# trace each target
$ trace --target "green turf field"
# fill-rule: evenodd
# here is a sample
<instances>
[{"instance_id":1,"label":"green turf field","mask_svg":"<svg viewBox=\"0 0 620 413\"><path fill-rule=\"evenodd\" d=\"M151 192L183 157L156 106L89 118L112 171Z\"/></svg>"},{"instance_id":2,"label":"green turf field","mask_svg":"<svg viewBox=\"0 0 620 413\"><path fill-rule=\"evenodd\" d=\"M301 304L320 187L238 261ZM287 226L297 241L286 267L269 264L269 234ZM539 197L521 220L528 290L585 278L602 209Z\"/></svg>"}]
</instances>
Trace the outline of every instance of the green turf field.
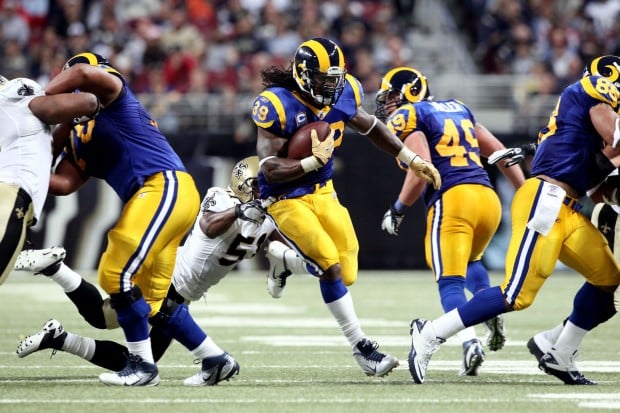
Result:
<instances>
[{"instance_id":1,"label":"green turf field","mask_svg":"<svg viewBox=\"0 0 620 413\"><path fill-rule=\"evenodd\" d=\"M413 317L432 318L442 313L431 273L362 272L351 291L366 334L380 343L382 349L395 355L401 360L401 366L386 378L373 380L363 374L351 355L351 350L321 300L316 280L305 277L291 278L284 296L276 301L266 293L264 273L234 273L212 289L206 300L191 304L193 315L219 345L231 353L241 365L241 374L215 387L186 388L181 381L199 370L189 352L175 342L159 364L162 380L159 386L148 388L121 388L104 386L97 378L102 369L66 353L59 352L52 357L49 349L20 360L14 353L21 336L39 330L45 320L52 317L59 319L67 330L102 339L122 340L121 331L97 331L84 322L56 284L44 277L13 274L0 289L0 301L2 308L0 346L0 411L7 412L184 412L318 412L424 412L475 413L485 411L510 412L588 412L620 410L620 333L618 319L613 319L590 334L586 339L578 365L588 377L599 382L599 386L577 387L564 385L556 379L539 371L524 344L537 331L553 326L570 312L573 294L581 284L581 278L571 273L559 273L551 277L530 309L505 316L509 342L500 352L488 352L479 377L458 377L462 354L460 343L451 338L431 360L425 385L415 385L409 375L406 358L409 348L408 324ZM495 274L492 281L498 284L501 275ZM484 339L484 329L479 327L479 335Z\"/></svg>"}]
</instances>

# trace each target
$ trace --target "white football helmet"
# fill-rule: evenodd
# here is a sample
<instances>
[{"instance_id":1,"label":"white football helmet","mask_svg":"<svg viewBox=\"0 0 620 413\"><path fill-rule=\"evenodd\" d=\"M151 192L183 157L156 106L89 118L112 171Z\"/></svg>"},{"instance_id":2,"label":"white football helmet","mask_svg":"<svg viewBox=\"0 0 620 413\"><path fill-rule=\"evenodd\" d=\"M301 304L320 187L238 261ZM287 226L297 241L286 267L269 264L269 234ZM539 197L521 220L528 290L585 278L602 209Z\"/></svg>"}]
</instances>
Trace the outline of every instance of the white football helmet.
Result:
<instances>
[{"instance_id":1,"label":"white football helmet","mask_svg":"<svg viewBox=\"0 0 620 413\"><path fill-rule=\"evenodd\" d=\"M7 81L3 76L0 80L0 94L10 100L20 100L29 96L45 96L44 88L35 81L27 78L18 78Z\"/></svg>"}]
</instances>

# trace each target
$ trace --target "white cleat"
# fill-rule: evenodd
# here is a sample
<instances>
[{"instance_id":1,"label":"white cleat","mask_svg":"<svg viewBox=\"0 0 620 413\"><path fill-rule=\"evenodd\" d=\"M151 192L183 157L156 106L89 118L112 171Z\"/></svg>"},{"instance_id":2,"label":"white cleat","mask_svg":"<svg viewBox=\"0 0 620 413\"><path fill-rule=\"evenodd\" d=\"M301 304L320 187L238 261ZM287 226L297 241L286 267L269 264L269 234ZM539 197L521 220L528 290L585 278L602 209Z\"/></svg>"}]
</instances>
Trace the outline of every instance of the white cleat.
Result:
<instances>
[{"instance_id":1,"label":"white cleat","mask_svg":"<svg viewBox=\"0 0 620 413\"><path fill-rule=\"evenodd\" d=\"M440 344L446 340L436 337L431 321L420 319L415 319L410 323L411 346L408 358L410 374L415 383L420 384L424 382L427 368L432 356L439 348Z\"/></svg>"},{"instance_id":2,"label":"white cleat","mask_svg":"<svg viewBox=\"0 0 620 413\"><path fill-rule=\"evenodd\" d=\"M28 271L33 273L36 275L41 274L49 276L55 274L66 256L66 250L62 247L54 246L46 249L30 249L24 250L20 253L14 266L14 271Z\"/></svg>"},{"instance_id":3,"label":"white cleat","mask_svg":"<svg viewBox=\"0 0 620 413\"><path fill-rule=\"evenodd\" d=\"M201 371L190 377L184 380L184 385L189 386L212 386L217 384L222 381L227 381L234 375L238 374L240 370L240 367L237 361L227 353L222 354L224 355L202 359L202 366Z\"/></svg>"},{"instance_id":4,"label":"white cleat","mask_svg":"<svg viewBox=\"0 0 620 413\"><path fill-rule=\"evenodd\" d=\"M266 253L270 266L267 278L267 288L270 295L274 298L280 298L286 285L286 279L293 273L287 268L285 256L287 252L291 249L284 244L278 241L271 241L267 249Z\"/></svg>"},{"instance_id":5,"label":"white cleat","mask_svg":"<svg viewBox=\"0 0 620 413\"><path fill-rule=\"evenodd\" d=\"M46 321L41 330L35 334L26 337L20 342L16 351L18 357L23 358L35 352L48 348L53 349L52 356L56 351L61 349L67 336L67 333L60 322L54 319Z\"/></svg>"},{"instance_id":6,"label":"white cleat","mask_svg":"<svg viewBox=\"0 0 620 413\"><path fill-rule=\"evenodd\" d=\"M364 372L368 376L383 377L387 375L395 368L399 366L399 361L396 357L378 351L378 345L377 343L366 338L364 338L355 346L353 356Z\"/></svg>"},{"instance_id":7,"label":"white cleat","mask_svg":"<svg viewBox=\"0 0 620 413\"><path fill-rule=\"evenodd\" d=\"M146 362L140 356L129 353L126 366L119 372L115 373L106 372L99 375L99 378L101 382L107 385L126 386L157 386L160 382L160 377L158 373L158 369L155 364Z\"/></svg>"}]
</instances>

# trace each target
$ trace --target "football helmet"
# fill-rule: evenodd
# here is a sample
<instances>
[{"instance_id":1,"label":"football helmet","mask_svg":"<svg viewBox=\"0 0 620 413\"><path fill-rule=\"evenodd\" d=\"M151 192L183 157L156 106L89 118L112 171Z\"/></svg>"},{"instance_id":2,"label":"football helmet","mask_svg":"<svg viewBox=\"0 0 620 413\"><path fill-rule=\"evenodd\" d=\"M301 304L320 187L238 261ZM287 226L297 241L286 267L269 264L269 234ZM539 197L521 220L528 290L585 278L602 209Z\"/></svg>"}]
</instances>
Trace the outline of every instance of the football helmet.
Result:
<instances>
[{"instance_id":1,"label":"football helmet","mask_svg":"<svg viewBox=\"0 0 620 413\"><path fill-rule=\"evenodd\" d=\"M110 63L107 59L98 54L90 52L83 52L75 55L68 60L63 67L63 71L68 69L76 64L83 63L102 68L108 72L118 76L122 78L122 76Z\"/></svg>"},{"instance_id":2,"label":"football helmet","mask_svg":"<svg viewBox=\"0 0 620 413\"><path fill-rule=\"evenodd\" d=\"M431 98L427 79L422 73L415 69L408 67L398 67L392 69L386 73L382 79L380 88L376 95L375 101L376 105L375 116L384 122L392 112L402 105L408 103L414 103Z\"/></svg>"},{"instance_id":3,"label":"football helmet","mask_svg":"<svg viewBox=\"0 0 620 413\"><path fill-rule=\"evenodd\" d=\"M583 77L597 75L599 75L609 79L616 87L620 89L620 57L613 55L603 55L605 56L600 56L593 59L587 64L584 70Z\"/></svg>"},{"instance_id":4,"label":"football helmet","mask_svg":"<svg viewBox=\"0 0 620 413\"><path fill-rule=\"evenodd\" d=\"M34 80L26 78L16 78L9 81L5 78L0 79L0 94L8 99L17 101L29 96L41 96L45 95L44 88Z\"/></svg>"},{"instance_id":5,"label":"football helmet","mask_svg":"<svg viewBox=\"0 0 620 413\"><path fill-rule=\"evenodd\" d=\"M314 103L320 107L327 106L333 106L339 98L344 88L346 71L344 56L341 48L332 41L325 38L314 38L301 44L295 52L293 64L293 77L302 92L310 97Z\"/></svg>"},{"instance_id":6,"label":"football helmet","mask_svg":"<svg viewBox=\"0 0 620 413\"><path fill-rule=\"evenodd\" d=\"M254 198L254 193L258 191L258 183L259 161L257 156L245 157L233 167L229 189L233 192L234 196L238 197L244 204Z\"/></svg>"}]
</instances>

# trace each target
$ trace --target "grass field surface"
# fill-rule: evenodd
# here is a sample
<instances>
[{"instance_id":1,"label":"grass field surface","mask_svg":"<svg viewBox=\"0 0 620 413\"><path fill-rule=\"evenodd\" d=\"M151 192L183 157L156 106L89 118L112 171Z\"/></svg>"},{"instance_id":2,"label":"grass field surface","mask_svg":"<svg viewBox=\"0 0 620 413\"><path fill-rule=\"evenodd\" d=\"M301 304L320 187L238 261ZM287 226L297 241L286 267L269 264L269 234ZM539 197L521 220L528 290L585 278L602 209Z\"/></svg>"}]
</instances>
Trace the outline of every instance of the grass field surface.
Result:
<instances>
[{"instance_id":1,"label":"grass field surface","mask_svg":"<svg viewBox=\"0 0 620 413\"><path fill-rule=\"evenodd\" d=\"M512 412L590 412L620 410L620 331L617 317L591 332L584 342L577 364L586 376L598 382L597 386L568 386L538 370L524 343L535 333L553 326L569 314L573 297L583 280L571 272L553 274L530 309L505 315L508 340L503 350L496 352L488 351L478 377L458 377L462 359L461 343L454 339L448 340L430 362L425 385L414 385L408 372L409 324L412 318L433 318L442 313L432 275L428 272L362 272L351 290L365 334L380 343L380 349L395 355L402 361L400 367L383 379L367 378L354 361L351 350L322 301L316 280L309 277L292 277L282 298L274 301L266 292L264 273L238 272L230 275L208 293L206 300L193 303L190 308L197 321L218 344L234 356L241 365L241 372L231 380L212 387L191 388L183 386L183 380L200 370L190 352L175 342L159 363L161 382L159 386L146 388L121 388L104 386L97 378L102 369L61 351L51 357L51 350L44 350L20 360L15 353L18 342L25 335L38 331L46 320L53 317L61 321L68 331L100 339L123 341L121 330L103 331L88 326L56 284L45 277L15 273L0 288L1 321L0 352L0 412L159 412L289 412L293 413L314 412L424 412L475 413L483 411ZM493 283L500 283L501 274L493 274ZM478 326L479 336L484 339L484 328Z\"/></svg>"}]
</instances>

